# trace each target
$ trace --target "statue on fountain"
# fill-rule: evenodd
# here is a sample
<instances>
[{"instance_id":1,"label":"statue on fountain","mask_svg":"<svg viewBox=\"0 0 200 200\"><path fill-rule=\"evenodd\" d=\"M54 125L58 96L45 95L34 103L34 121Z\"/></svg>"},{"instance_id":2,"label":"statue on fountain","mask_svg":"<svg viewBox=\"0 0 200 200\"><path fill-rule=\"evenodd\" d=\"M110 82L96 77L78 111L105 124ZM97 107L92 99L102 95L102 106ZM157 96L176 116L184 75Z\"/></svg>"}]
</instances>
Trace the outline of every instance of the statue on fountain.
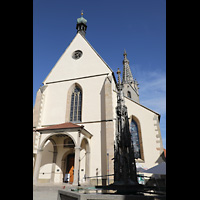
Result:
<instances>
[{"instance_id":1,"label":"statue on fountain","mask_svg":"<svg viewBox=\"0 0 200 200\"><path fill-rule=\"evenodd\" d=\"M114 184L112 185L139 185L138 183L136 171L136 167L134 153L134 147L131 138L131 134L130 134L128 117L127 108L124 102L123 91L122 93L123 87L123 83L121 83L120 72L119 67L117 72L118 76L118 85L117 83L118 90L117 97L116 118L117 116L116 129L115 139L114 150Z\"/></svg>"},{"instance_id":2,"label":"statue on fountain","mask_svg":"<svg viewBox=\"0 0 200 200\"><path fill-rule=\"evenodd\" d=\"M116 112L117 118L115 139L114 152L114 185L138 185L138 183L136 171L136 167L134 153L134 147L131 138L131 134L130 134L128 117L127 108L124 102L123 91L122 93L123 87L123 83L121 83L120 72L119 67L117 72L118 76L118 82L117 87L118 87Z\"/></svg>"},{"instance_id":3,"label":"statue on fountain","mask_svg":"<svg viewBox=\"0 0 200 200\"><path fill-rule=\"evenodd\" d=\"M144 190L144 186L138 183L136 168L135 158L134 153L134 148L129 128L129 124L128 117L127 108L124 102L123 88L123 84L120 77L121 71L120 73L119 67L117 72L118 76L118 81L117 86L118 90L117 95L116 118L116 130L114 148L114 183L107 186L96 186L96 188L101 188L105 190L116 190L118 194L136 194Z\"/></svg>"}]
</instances>

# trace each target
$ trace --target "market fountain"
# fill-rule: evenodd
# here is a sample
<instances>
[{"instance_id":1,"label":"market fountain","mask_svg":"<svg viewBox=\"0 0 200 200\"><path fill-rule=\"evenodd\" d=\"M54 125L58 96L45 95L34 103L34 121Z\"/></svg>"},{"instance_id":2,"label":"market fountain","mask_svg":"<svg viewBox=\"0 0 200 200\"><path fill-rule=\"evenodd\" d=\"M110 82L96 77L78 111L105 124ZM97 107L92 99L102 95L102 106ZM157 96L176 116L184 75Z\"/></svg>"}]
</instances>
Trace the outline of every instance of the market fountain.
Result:
<instances>
[{"instance_id":1,"label":"market fountain","mask_svg":"<svg viewBox=\"0 0 200 200\"><path fill-rule=\"evenodd\" d=\"M116 118L116 128L114 150L114 183L105 186L85 187L78 187L67 191L59 190L58 193L58 200L73 200L77 199L81 200L92 199L112 199L119 200L126 199L124 200L145 199L166 199L165 194L161 193L153 193L149 191L153 189L153 187L148 187L138 183L135 158L134 155L134 147L131 138L129 127L128 115L127 108L124 101L123 88L123 84L121 81L120 75L121 73L119 68L117 72L118 76L118 81L117 88L118 90L117 95Z\"/></svg>"}]
</instances>

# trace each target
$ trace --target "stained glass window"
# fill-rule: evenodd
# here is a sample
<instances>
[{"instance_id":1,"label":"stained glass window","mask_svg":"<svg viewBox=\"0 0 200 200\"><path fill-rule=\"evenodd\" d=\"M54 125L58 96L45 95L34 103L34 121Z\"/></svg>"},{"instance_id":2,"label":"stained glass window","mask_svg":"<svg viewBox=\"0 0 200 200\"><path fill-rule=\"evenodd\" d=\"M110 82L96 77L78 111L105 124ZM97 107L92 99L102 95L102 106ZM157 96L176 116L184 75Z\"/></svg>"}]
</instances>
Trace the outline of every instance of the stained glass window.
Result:
<instances>
[{"instance_id":1,"label":"stained glass window","mask_svg":"<svg viewBox=\"0 0 200 200\"><path fill-rule=\"evenodd\" d=\"M136 159L139 158L141 158L140 145L138 130L137 123L132 119L130 124L130 128L131 138L133 143L134 149L134 154Z\"/></svg>"},{"instance_id":2,"label":"stained glass window","mask_svg":"<svg viewBox=\"0 0 200 200\"><path fill-rule=\"evenodd\" d=\"M80 88L76 86L75 87L72 93L71 98L70 116L70 121L76 122L80 122L81 120L81 116L82 100L82 92Z\"/></svg>"}]
</instances>

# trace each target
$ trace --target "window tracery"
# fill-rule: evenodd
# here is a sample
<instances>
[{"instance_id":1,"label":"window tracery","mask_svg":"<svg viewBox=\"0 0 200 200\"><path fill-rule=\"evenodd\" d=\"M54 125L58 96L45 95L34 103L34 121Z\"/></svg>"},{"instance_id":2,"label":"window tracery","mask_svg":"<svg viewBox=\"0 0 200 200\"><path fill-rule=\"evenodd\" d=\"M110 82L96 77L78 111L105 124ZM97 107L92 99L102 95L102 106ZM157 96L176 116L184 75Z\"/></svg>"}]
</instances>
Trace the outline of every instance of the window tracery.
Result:
<instances>
[{"instance_id":1,"label":"window tracery","mask_svg":"<svg viewBox=\"0 0 200 200\"><path fill-rule=\"evenodd\" d=\"M82 103L82 93L81 89L77 86L76 85L72 93L71 98L70 116L70 121L76 122L80 122L81 121L81 117Z\"/></svg>"},{"instance_id":2,"label":"window tracery","mask_svg":"<svg viewBox=\"0 0 200 200\"><path fill-rule=\"evenodd\" d=\"M130 124L130 128L131 138L133 143L135 156L136 160L138 158L141 158L140 142L139 138L138 127L136 122L132 119Z\"/></svg>"}]
</instances>

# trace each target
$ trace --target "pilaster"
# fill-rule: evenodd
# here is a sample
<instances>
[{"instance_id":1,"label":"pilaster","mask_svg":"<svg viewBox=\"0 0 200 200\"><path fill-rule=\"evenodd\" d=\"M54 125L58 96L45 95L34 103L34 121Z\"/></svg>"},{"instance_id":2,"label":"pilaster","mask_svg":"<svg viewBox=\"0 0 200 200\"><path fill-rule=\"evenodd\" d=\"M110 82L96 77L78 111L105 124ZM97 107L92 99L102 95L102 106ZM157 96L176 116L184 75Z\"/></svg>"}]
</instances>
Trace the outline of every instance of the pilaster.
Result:
<instances>
[{"instance_id":1,"label":"pilaster","mask_svg":"<svg viewBox=\"0 0 200 200\"><path fill-rule=\"evenodd\" d=\"M73 185L77 185L75 186L79 185L79 175L80 171L79 173L80 167L80 139L81 133L79 130L77 137L77 143L75 147L75 154L74 169L74 176Z\"/></svg>"}]
</instances>

